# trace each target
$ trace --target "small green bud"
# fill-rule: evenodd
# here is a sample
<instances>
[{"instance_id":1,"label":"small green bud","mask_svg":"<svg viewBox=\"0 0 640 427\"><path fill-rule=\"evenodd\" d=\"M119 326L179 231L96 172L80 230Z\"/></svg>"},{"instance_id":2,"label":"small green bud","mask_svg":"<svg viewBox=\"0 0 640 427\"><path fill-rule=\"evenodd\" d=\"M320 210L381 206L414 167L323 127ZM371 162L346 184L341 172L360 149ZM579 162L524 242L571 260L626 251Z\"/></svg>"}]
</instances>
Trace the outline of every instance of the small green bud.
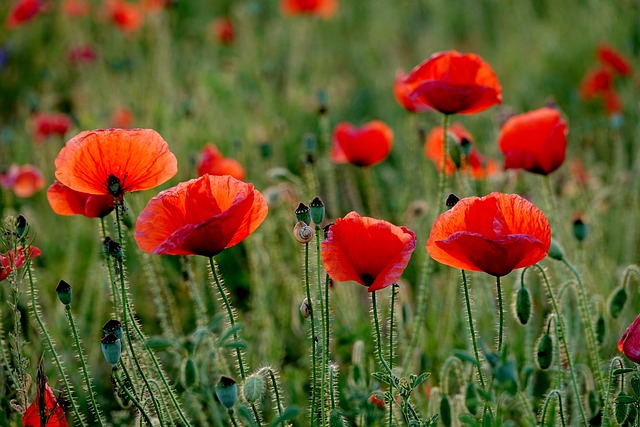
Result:
<instances>
[{"instance_id":1,"label":"small green bud","mask_svg":"<svg viewBox=\"0 0 640 427\"><path fill-rule=\"evenodd\" d=\"M526 325L531 317L531 310L532 306L531 297L527 287L521 286L516 295L516 301L515 305L516 315L519 321L522 325Z\"/></svg>"},{"instance_id":2,"label":"small green bud","mask_svg":"<svg viewBox=\"0 0 640 427\"><path fill-rule=\"evenodd\" d=\"M604 340L605 336L606 328L605 320L603 316L601 315L600 314L596 320L595 328L596 338L599 344L602 344Z\"/></svg>"},{"instance_id":3,"label":"small green bud","mask_svg":"<svg viewBox=\"0 0 640 427\"><path fill-rule=\"evenodd\" d=\"M221 404L227 409L230 410L233 408L237 399L237 386L236 382L233 378L223 375L215 389L216 396Z\"/></svg>"},{"instance_id":4,"label":"small green bud","mask_svg":"<svg viewBox=\"0 0 640 427\"><path fill-rule=\"evenodd\" d=\"M102 328L102 336L104 337L110 333L114 333L118 339L123 340L123 334L122 325L120 321L112 319L105 323L105 324Z\"/></svg>"},{"instance_id":5,"label":"small green bud","mask_svg":"<svg viewBox=\"0 0 640 427\"><path fill-rule=\"evenodd\" d=\"M67 306L71 303L72 299L72 292L71 285L64 281L65 280L60 280L56 288L56 292L61 303Z\"/></svg>"},{"instance_id":6,"label":"small green bud","mask_svg":"<svg viewBox=\"0 0 640 427\"><path fill-rule=\"evenodd\" d=\"M186 390L190 390L192 388L197 385L198 379L197 367L194 360L190 356L183 361L181 367L180 374L180 380L182 385Z\"/></svg>"},{"instance_id":7,"label":"small green bud","mask_svg":"<svg viewBox=\"0 0 640 427\"><path fill-rule=\"evenodd\" d=\"M553 340L550 334L546 333L540 337L537 347L537 355L536 360L540 369L544 370L548 369L551 365L553 360Z\"/></svg>"},{"instance_id":8,"label":"small green bud","mask_svg":"<svg viewBox=\"0 0 640 427\"><path fill-rule=\"evenodd\" d=\"M319 197L315 197L309 204L311 218L316 226L316 229L320 229L322 221L324 220L325 212L325 207L322 201Z\"/></svg>"},{"instance_id":9,"label":"small green bud","mask_svg":"<svg viewBox=\"0 0 640 427\"><path fill-rule=\"evenodd\" d=\"M23 215L19 215L16 219L15 223L16 231L18 238L21 239L25 238L28 230L28 224L26 219Z\"/></svg>"},{"instance_id":10,"label":"small green bud","mask_svg":"<svg viewBox=\"0 0 640 427\"><path fill-rule=\"evenodd\" d=\"M443 395L440 402L440 418L444 426L450 427L452 422L451 407L449 400L446 395Z\"/></svg>"},{"instance_id":11,"label":"small green bud","mask_svg":"<svg viewBox=\"0 0 640 427\"><path fill-rule=\"evenodd\" d=\"M297 222L304 222L308 226L311 222L311 213L310 208L305 205L304 203L300 203L296 209L295 212Z\"/></svg>"},{"instance_id":12,"label":"small green bud","mask_svg":"<svg viewBox=\"0 0 640 427\"><path fill-rule=\"evenodd\" d=\"M612 318L617 318L620 314L624 307L628 297L627 292L625 287L621 285L615 289L611 296L609 300L609 311Z\"/></svg>"},{"instance_id":13,"label":"small green bud","mask_svg":"<svg viewBox=\"0 0 640 427\"><path fill-rule=\"evenodd\" d=\"M550 257L556 260L562 261L564 258L564 251L561 245L553 238L552 237L550 247L548 253L549 257Z\"/></svg>"},{"instance_id":14,"label":"small green bud","mask_svg":"<svg viewBox=\"0 0 640 427\"><path fill-rule=\"evenodd\" d=\"M340 409L335 408L330 411L329 416L329 427L346 427L346 424L344 419L342 415L339 410Z\"/></svg>"},{"instance_id":15,"label":"small green bud","mask_svg":"<svg viewBox=\"0 0 640 427\"><path fill-rule=\"evenodd\" d=\"M121 341L114 333L110 333L101 339L101 345L102 351L106 361L113 367L116 367L120 360L121 354Z\"/></svg>"},{"instance_id":16,"label":"small green bud","mask_svg":"<svg viewBox=\"0 0 640 427\"><path fill-rule=\"evenodd\" d=\"M243 395L246 401L250 403L254 403L262 397L264 390L265 383L263 378L259 374L255 373L247 377L243 385Z\"/></svg>"},{"instance_id":17,"label":"small green bud","mask_svg":"<svg viewBox=\"0 0 640 427\"><path fill-rule=\"evenodd\" d=\"M584 241L588 235L588 228L587 224L585 224L581 218L577 218L573 223L572 228L572 232L575 238L580 242Z\"/></svg>"}]
</instances>

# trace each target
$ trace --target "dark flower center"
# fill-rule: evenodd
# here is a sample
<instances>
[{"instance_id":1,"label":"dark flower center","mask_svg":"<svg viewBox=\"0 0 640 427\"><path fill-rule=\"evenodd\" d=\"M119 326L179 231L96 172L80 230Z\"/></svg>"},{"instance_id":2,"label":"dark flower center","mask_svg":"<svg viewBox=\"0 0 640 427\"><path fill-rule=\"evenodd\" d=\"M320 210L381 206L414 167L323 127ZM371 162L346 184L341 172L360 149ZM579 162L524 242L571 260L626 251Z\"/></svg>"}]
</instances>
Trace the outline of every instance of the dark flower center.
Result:
<instances>
[{"instance_id":1,"label":"dark flower center","mask_svg":"<svg viewBox=\"0 0 640 427\"><path fill-rule=\"evenodd\" d=\"M369 274L367 273L363 273L360 277L366 286L371 286L375 280L375 278Z\"/></svg>"},{"instance_id":2,"label":"dark flower center","mask_svg":"<svg viewBox=\"0 0 640 427\"><path fill-rule=\"evenodd\" d=\"M120 197L123 193L123 188L119 178L112 174L111 173L107 179L107 189L109 193L115 197Z\"/></svg>"}]
</instances>

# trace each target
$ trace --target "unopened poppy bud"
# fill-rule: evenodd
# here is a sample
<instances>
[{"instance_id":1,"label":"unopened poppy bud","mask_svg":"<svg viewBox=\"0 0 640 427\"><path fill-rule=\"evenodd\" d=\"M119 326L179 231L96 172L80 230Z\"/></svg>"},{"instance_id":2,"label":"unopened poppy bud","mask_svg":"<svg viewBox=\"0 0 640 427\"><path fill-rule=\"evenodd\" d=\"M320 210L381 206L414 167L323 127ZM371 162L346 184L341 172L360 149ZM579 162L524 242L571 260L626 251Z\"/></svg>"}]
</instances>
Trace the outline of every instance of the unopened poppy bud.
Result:
<instances>
[{"instance_id":1,"label":"unopened poppy bud","mask_svg":"<svg viewBox=\"0 0 640 427\"><path fill-rule=\"evenodd\" d=\"M564 251L561 245L553 238L552 237L548 253L549 257L550 257L556 260L562 261L564 258Z\"/></svg>"},{"instance_id":2,"label":"unopened poppy bud","mask_svg":"<svg viewBox=\"0 0 640 427\"><path fill-rule=\"evenodd\" d=\"M123 340L123 336L122 325L120 321L112 319L105 323L105 324L102 328L102 336L104 337L111 333L115 334L120 340Z\"/></svg>"},{"instance_id":3,"label":"unopened poppy bud","mask_svg":"<svg viewBox=\"0 0 640 427\"><path fill-rule=\"evenodd\" d=\"M595 329L596 338L599 344L602 344L604 341L606 330L606 326L604 317L600 314L596 320Z\"/></svg>"},{"instance_id":4,"label":"unopened poppy bud","mask_svg":"<svg viewBox=\"0 0 640 427\"><path fill-rule=\"evenodd\" d=\"M620 314L624 307L627 300L627 292L625 286L618 286L614 291L611 296L609 300L609 311L612 317L613 318L617 318Z\"/></svg>"},{"instance_id":5,"label":"unopened poppy bud","mask_svg":"<svg viewBox=\"0 0 640 427\"><path fill-rule=\"evenodd\" d=\"M319 197L315 197L311 202L309 206L310 210L311 219L312 219L317 229L319 229L321 224L324 219L325 213L325 207L323 201Z\"/></svg>"},{"instance_id":6,"label":"unopened poppy bud","mask_svg":"<svg viewBox=\"0 0 640 427\"><path fill-rule=\"evenodd\" d=\"M264 392L264 388L265 384L264 379L257 373L255 373L246 378L243 387L243 395L246 401L250 403L254 403L261 398Z\"/></svg>"},{"instance_id":7,"label":"unopened poppy bud","mask_svg":"<svg viewBox=\"0 0 640 427\"><path fill-rule=\"evenodd\" d=\"M330 411L329 416L329 427L344 427L346 426L345 421L341 413L340 413L339 409L335 408Z\"/></svg>"},{"instance_id":8,"label":"unopened poppy bud","mask_svg":"<svg viewBox=\"0 0 640 427\"><path fill-rule=\"evenodd\" d=\"M454 194L452 193L450 193L447 198L445 202L445 205L449 208L451 208L455 206L460 200L460 198Z\"/></svg>"},{"instance_id":9,"label":"unopened poppy bud","mask_svg":"<svg viewBox=\"0 0 640 427\"><path fill-rule=\"evenodd\" d=\"M450 427L452 423L451 406L448 397L445 395L443 395L440 401L440 419L445 427Z\"/></svg>"},{"instance_id":10,"label":"unopened poppy bud","mask_svg":"<svg viewBox=\"0 0 640 427\"><path fill-rule=\"evenodd\" d=\"M521 286L516 295L515 309L517 318L522 325L526 325L531 317L531 306L532 306L530 294L527 287Z\"/></svg>"},{"instance_id":11,"label":"unopened poppy bud","mask_svg":"<svg viewBox=\"0 0 640 427\"><path fill-rule=\"evenodd\" d=\"M311 315L311 311L312 309L310 304L307 298L305 298L302 303L300 307L300 311L301 315L305 318L309 318Z\"/></svg>"},{"instance_id":12,"label":"unopened poppy bud","mask_svg":"<svg viewBox=\"0 0 640 427\"><path fill-rule=\"evenodd\" d=\"M116 367L120 360L121 354L121 341L114 333L110 333L101 339L101 345L102 351L106 361L113 367Z\"/></svg>"},{"instance_id":13,"label":"unopened poppy bud","mask_svg":"<svg viewBox=\"0 0 640 427\"><path fill-rule=\"evenodd\" d=\"M16 232L19 239L23 239L26 235L28 230L28 224L26 219L23 215L19 215L16 220L15 224L16 228Z\"/></svg>"},{"instance_id":14,"label":"unopened poppy bud","mask_svg":"<svg viewBox=\"0 0 640 427\"><path fill-rule=\"evenodd\" d=\"M65 280L60 280L56 288L56 292L61 303L66 306L70 304L72 299L72 292L71 285L64 281Z\"/></svg>"},{"instance_id":15,"label":"unopened poppy bud","mask_svg":"<svg viewBox=\"0 0 640 427\"><path fill-rule=\"evenodd\" d=\"M216 396L221 404L227 409L230 410L233 408L237 399L237 386L236 382L233 378L222 375L220 380L215 389Z\"/></svg>"},{"instance_id":16,"label":"unopened poppy bud","mask_svg":"<svg viewBox=\"0 0 640 427\"><path fill-rule=\"evenodd\" d=\"M549 368L553 360L553 340L550 334L546 333L540 337L537 347L537 355L536 360L540 369L545 370Z\"/></svg>"},{"instance_id":17,"label":"unopened poppy bud","mask_svg":"<svg viewBox=\"0 0 640 427\"><path fill-rule=\"evenodd\" d=\"M197 371L197 367L194 360L190 357L184 360L181 366L180 374L180 381L182 385L186 390L190 390L192 388L197 384L198 378Z\"/></svg>"},{"instance_id":18,"label":"unopened poppy bud","mask_svg":"<svg viewBox=\"0 0 640 427\"><path fill-rule=\"evenodd\" d=\"M311 223L311 215L309 207L307 207L304 203L300 203L296 209L295 212L297 222L303 222L308 225Z\"/></svg>"},{"instance_id":19,"label":"unopened poppy bud","mask_svg":"<svg viewBox=\"0 0 640 427\"><path fill-rule=\"evenodd\" d=\"M311 241L314 237L315 233L312 227L301 221L294 226L293 233L294 237L298 242L303 243L307 243Z\"/></svg>"},{"instance_id":20,"label":"unopened poppy bud","mask_svg":"<svg viewBox=\"0 0 640 427\"><path fill-rule=\"evenodd\" d=\"M580 242L584 241L586 238L588 234L588 228L587 224L585 224L581 218L577 218L573 223L572 228L572 232L574 237Z\"/></svg>"}]
</instances>

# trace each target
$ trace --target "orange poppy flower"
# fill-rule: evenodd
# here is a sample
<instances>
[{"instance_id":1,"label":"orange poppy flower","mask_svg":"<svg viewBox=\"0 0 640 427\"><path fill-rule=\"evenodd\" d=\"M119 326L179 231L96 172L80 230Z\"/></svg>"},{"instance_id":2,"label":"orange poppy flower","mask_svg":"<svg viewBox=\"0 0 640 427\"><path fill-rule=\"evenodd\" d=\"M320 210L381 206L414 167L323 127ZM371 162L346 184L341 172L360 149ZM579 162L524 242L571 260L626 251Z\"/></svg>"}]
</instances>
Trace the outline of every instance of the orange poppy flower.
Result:
<instances>
[{"instance_id":1,"label":"orange poppy flower","mask_svg":"<svg viewBox=\"0 0 640 427\"><path fill-rule=\"evenodd\" d=\"M503 126L498 137L498 144L505 157L505 169L524 169L530 172L545 175L549 174L559 168L564 163L567 140L568 127L557 109L545 107L511 117Z\"/></svg>"},{"instance_id":2,"label":"orange poppy flower","mask_svg":"<svg viewBox=\"0 0 640 427\"><path fill-rule=\"evenodd\" d=\"M22 267L27 259L25 255L25 251L23 247L17 247L17 253L11 250L4 254L0 254L0 281L4 280L15 269ZM30 260L42 254L42 251L37 247L31 245L28 249L28 254Z\"/></svg>"},{"instance_id":3,"label":"orange poppy flower","mask_svg":"<svg viewBox=\"0 0 640 427\"><path fill-rule=\"evenodd\" d=\"M131 110L125 107L122 107L115 110L112 115L111 119L111 123L112 127L116 128L120 128L124 129L132 127L134 118Z\"/></svg>"},{"instance_id":4,"label":"orange poppy flower","mask_svg":"<svg viewBox=\"0 0 640 427\"><path fill-rule=\"evenodd\" d=\"M56 181L47 189L47 198L51 207L56 214L67 216L75 215L79 214L91 218L103 217L109 214L115 208L115 201L113 196L109 195L95 195L79 192L71 189Z\"/></svg>"},{"instance_id":5,"label":"orange poppy flower","mask_svg":"<svg viewBox=\"0 0 640 427\"><path fill-rule=\"evenodd\" d=\"M33 19L40 11L44 9L45 3L41 0L18 0L14 5L10 12L6 21L6 28L14 28Z\"/></svg>"},{"instance_id":6,"label":"orange poppy flower","mask_svg":"<svg viewBox=\"0 0 640 427\"><path fill-rule=\"evenodd\" d=\"M338 218L330 228L327 237L322 244L322 260L327 273L335 281L353 281L368 287L369 292L377 291L397 282L408 263L416 244L416 236L412 231L402 226L396 226L386 221L367 217L362 217L355 212L351 212L343 218Z\"/></svg>"},{"instance_id":7,"label":"orange poppy flower","mask_svg":"<svg viewBox=\"0 0 640 427\"><path fill-rule=\"evenodd\" d=\"M60 182L76 191L92 194L98 194L120 197L125 193L150 189L165 182L177 173L177 161L164 139L153 129L109 129L82 132L67 142L55 160L56 169L55 176Z\"/></svg>"},{"instance_id":8,"label":"orange poppy flower","mask_svg":"<svg viewBox=\"0 0 640 427\"><path fill-rule=\"evenodd\" d=\"M332 142L332 147L330 155L331 159L334 163L349 163L359 166L370 166L380 163L386 159L390 152L393 144L393 131L384 122L375 120L368 123L361 127L357 127L345 122L338 124L334 130Z\"/></svg>"},{"instance_id":9,"label":"orange poppy flower","mask_svg":"<svg viewBox=\"0 0 640 427\"><path fill-rule=\"evenodd\" d=\"M603 43L598 47L597 51L598 57L601 63L606 66L612 69L620 75L626 76L631 75L632 69L627 59L624 58L621 54L616 51L610 46Z\"/></svg>"},{"instance_id":10,"label":"orange poppy flower","mask_svg":"<svg viewBox=\"0 0 640 427\"><path fill-rule=\"evenodd\" d=\"M518 195L512 194L492 193L482 198L472 197L461 199L449 210L438 217L435 221L426 245L427 250L433 259L443 264L465 270L483 272L496 276L504 276L514 269L521 268L535 264L546 256L550 245L551 233L548 221L542 212L531 203Z\"/></svg>"},{"instance_id":11,"label":"orange poppy flower","mask_svg":"<svg viewBox=\"0 0 640 427\"><path fill-rule=\"evenodd\" d=\"M214 175L230 175L239 180L244 180L245 176L245 170L239 162L233 159L224 157L219 151L216 146L212 144L208 144L203 149L197 163L197 172L199 176L207 174Z\"/></svg>"},{"instance_id":12,"label":"orange poppy flower","mask_svg":"<svg viewBox=\"0 0 640 427\"><path fill-rule=\"evenodd\" d=\"M467 114L479 112L502 102L501 86L495 74L488 64L479 56L473 53L461 54L453 50L445 52L436 53L413 69L405 79L405 83L411 92L411 97L424 104L445 114Z\"/></svg>"},{"instance_id":13,"label":"orange poppy flower","mask_svg":"<svg viewBox=\"0 0 640 427\"><path fill-rule=\"evenodd\" d=\"M72 119L67 115L63 113L46 113L36 113L32 118L32 125L34 132L35 141L40 143L52 136L58 136L63 137L73 125Z\"/></svg>"},{"instance_id":14,"label":"orange poppy flower","mask_svg":"<svg viewBox=\"0 0 640 427\"><path fill-rule=\"evenodd\" d=\"M224 45L228 45L232 44L235 38L235 33L234 26L232 22L229 18L221 17L216 19L211 23L210 28L211 34L214 39L220 43Z\"/></svg>"},{"instance_id":15,"label":"orange poppy flower","mask_svg":"<svg viewBox=\"0 0 640 427\"><path fill-rule=\"evenodd\" d=\"M329 18L333 16L337 9L337 0L281 0L280 5L281 9L285 14L290 15L305 14L318 16L324 18Z\"/></svg>"},{"instance_id":16,"label":"orange poppy flower","mask_svg":"<svg viewBox=\"0 0 640 427\"><path fill-rule=\"evenodd\" d=\"M129 33L137 31L141 26L143 22L144 16L142 7L138 4L128 3L122 0L109 0L107 3L107 9L108 15L113 23L121 30Z\"/></svg>"},{"instance_id":17,"label":"orange poppy flower","mask_svg":"<svg viewBox=\"0 0 640 427\"><path fill-rule=\"evenodd\" d=\"M39 389L35 400L27 409L23 416L22 423L23 427L68 427L64 410L59 404L52 390L45 379L43 383L39 385ZM46 420L46 424L42 424L42 420Z\"/></svg>"},{"instance_id":18,"label":"orange poppy flower","mask_svg":"<svg viewBox=\"0 0 640 427\"><path fill-rule=\"evenodd\" d=\"M256 230L266 217L268 208L264 196L251 184L242 182L228 175L222 176L205 175L161 192L149 202L138 218L135 231L135 238L142 251L155 254L215 256L223 250L239 243Z\"/></svg>"},{"instance_id":19,"label":"orange poppy flower","mask_svg":"<svg viewBox=\"0 0 640 427\"><path fill-rule=\"evenodd\" d=\"M63 10L67 15L75 17L82 17L86 16L90 13L91 7L90 3L86 0L64 0L63 5Z\"/></svg>"},{"instance_id":20,"label":"orange poppy flower","mask_svg":"<svg viewBox=\"0 0 640 427\"><path fill-rule=\"evenodd\" d=\"M398 103L405 109L410 112L420 112L428 110L428 106L411 97L411 91L410 87L406 85L405 80L407 76L402 70L397 70L394 82L394 96Z\"/></svg>"},{"instance_id":21,"label":"orange poppy flower","mask_svg":"<svg viewBox=\"0 0 640 427\"><path fill-rule=\"evenodd\" d=\"M40 170L35 166L28 164L20 166L16 164L12 164L7 172L0 174L0 185L6 189L12 190L17 197L25 198L32 196L43 188L45 184L44 178Z\"/></svg>"},{"instance_id":22,"label":"orange poppy flower","mask_svg":"<svg viewBox=\"0 0 640 427\"><path fill-rule=\"evenodd\" d=\"M640 314L626 330L618 342L618 350L624 354L627 358L635 363L640 363Z\"/></svg>"}]
</instances>

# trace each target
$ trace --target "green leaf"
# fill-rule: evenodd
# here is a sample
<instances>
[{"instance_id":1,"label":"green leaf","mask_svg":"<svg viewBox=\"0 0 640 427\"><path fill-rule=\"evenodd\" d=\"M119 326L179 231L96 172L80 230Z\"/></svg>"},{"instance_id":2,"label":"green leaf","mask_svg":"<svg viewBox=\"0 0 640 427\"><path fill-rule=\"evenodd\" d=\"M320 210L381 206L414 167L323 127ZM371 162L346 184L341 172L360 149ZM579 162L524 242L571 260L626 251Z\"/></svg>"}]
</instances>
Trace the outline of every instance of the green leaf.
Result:
<instances>
[{"instance_id":1,"label":"green leaf","mask_svg":"<svg viewBox=\"0 0 640 427\"><path fill-rule=\"evenodd\" d=\"M639 401L636 397L620 393L616 398L615 401L616 404L631 404L636 403Z\"/></svg>"},{"instance_id":2,"label":"green leaf","mask_svg":"<svg viewBox=\"0 0 640 427\"><path fill-rule=\"evenodd\" d=\"M613 374L614 376L621 375L635 371L635 369L631 368L621 368L613 371Z\"/></svg>"},{"instance_id":3,"label":"green leaf","mask_svg":"<svg viewBox=\"0 0 640 427\"><path fill-rule=\"evenodd\" d=\"M172 347L173 346L172 342L160 337L151 337L147 339L147 344L150 348L155 349L167 349Z\"/></svg>"},{"instance_id":4,"label":"green leaf","mask_svg":"<svg viewBox=\"0 0 640 427\"><path fill-rule=\"evenodd\" d=\"M269 427L275 427L280 424L284 424L284 422L292 420L300 413L300 409L296 406L292 405L292 406L287 407L283 413L272 421L269 425Z\"/></svg>"}]
</instances>

